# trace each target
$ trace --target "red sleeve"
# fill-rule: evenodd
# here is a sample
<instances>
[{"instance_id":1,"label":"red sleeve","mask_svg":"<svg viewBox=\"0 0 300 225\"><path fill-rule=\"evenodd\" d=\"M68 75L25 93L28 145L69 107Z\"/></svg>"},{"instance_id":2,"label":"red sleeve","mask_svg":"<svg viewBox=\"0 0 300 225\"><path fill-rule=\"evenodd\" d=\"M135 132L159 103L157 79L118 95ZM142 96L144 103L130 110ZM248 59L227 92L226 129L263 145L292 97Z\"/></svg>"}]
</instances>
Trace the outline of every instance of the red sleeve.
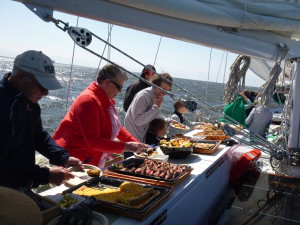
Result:
<instances>
[{"instance_id":1,"label":"red sleeve","mask_svg":"<svg viewBox=\"0 0 300 225\"><path fill-rule=\"evenodd\" d=\"M140 142L133 136L122 126L120 130L119 135L116 137L122 142Z\"/></svg>"},{"instance_id":2,"label":"red sleeve","mask_svg":"<svg viewBox=\"0 0 300 225\"><path fill-rule=\"evenodd\" d=\"M83 136L89 148L92 150L111 153L122 153L125 144L123 142L111 141L110 139L105 137L105 126L109 125L107 120L105 120L104 114L104 110L101 105L99 105L97 101L89 96L84 95L79 99L76 110L78 112L76 113L79 126Z\"/></svg>"}]
</instances>

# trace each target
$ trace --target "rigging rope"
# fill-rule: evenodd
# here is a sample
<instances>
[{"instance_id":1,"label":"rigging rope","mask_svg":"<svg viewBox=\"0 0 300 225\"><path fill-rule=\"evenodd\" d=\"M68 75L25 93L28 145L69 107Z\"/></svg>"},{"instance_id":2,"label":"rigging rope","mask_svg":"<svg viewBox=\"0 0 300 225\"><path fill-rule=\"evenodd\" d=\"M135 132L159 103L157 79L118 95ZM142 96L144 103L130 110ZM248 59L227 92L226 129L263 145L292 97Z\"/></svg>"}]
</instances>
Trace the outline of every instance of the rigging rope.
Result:
<instances>
[{"instance_id":1,"label":"rigging rope","mask_svg":"<svg viewBox=\"0 0 300 225\"><path fill-rule=\"evenodd\" d=\"M262 106L266 106L270 105L271 101L275 88L277 82L280 74L282 70L280 66L281 62L287 54L288 50L289 49L284 46L279 45L281 44L278 45L279 49L279 53L274 66L271 71L269 75L269 79L263 84L259 90L262 89L264 90L258 94L254 102L254 104L257 104ZM260 99L258 103L258 101L259 97Z\"/></svg>"},{"instance_id":2,"label":"rigging rope","mask_svg":"<svg viewBox=\"0 0 300 225\"><path fill-rule=\"evenodd\" d=\"M227 67L228 53L228 51L226 51L225 65L223 77L223 83L222 81L223 85L223 91L225 87L225 79ZM222 100L220 102L224 100L221 96L219 97L223 99L219 99Z\"/></svg>"},{"instance_id":3,"label":"rigging rope","mask_svg":"<svg viewBox=\"0 0 300 225\"><path fill-rule=\"evenodd\" d=\"M227 66L228 52L227 50L226 52L225 65L223 77L223 86L225 83L225 79Z\"/></svg>"},{"instance_id":4,"label":"rigging rope","mask_svg":"<svg viewBox=\"0 0 300 225\"><path fill-rule=\"evenodd\" d=\"M113 26L112 24L110 27L108 23L108 30L109 28L107 40L108 43L111 39L111 34ZM97 74L99 70L102 60L102 58L100 58L97 68L96 72L95 73L94 80L96 80L96 78L98 74ZM105 44L102 54L102 56L103 56L107 46L109 45L107 44Z\"/></svg>"},{"instance_id":5,"label":"rigging rope","mask_svg":"<svg viewBox=\"0 0 300 225\"><path fill-rule=\"evenodd\" d=\"M223 93L224 98L227 103L231 101L236 98L236 97L240 92L244 90L245 86L245 80L246 72L248 69L250 65L251 59L249 56L241 56L241 55L237 57L235 61L230 68L231 72L230 72L228 81L224 88ZM242 68L240 68L241 64L243 64Z\"/></svg>"},{"instance_id":6,"label":"rigging rope","mask_svg":"<svg viewBox=\"0 0 300 225\"><path fill-rule=\"evenodd\" d=\"M72 56L71 67L70 72L68 85L68 89L66 103L65 114L67 114L68 110L69 100L71 85L72 79L73 65L74 61L75 49L76 46L74 41L73 48ZM79 17L77 17L76 27L78 27Z\"/></svg>"},{"instance_id":7,"label":"rigging rope","mask_svg":"<svg viewBox=\"0 0 300 225\"><path fill-rule=\"evenodd\" d=\"M224 50L221 61L218 72L216 80L216 84L217 83L220 73L223 62L224 56L225 55L225 51Z\"/></svg>"},{"instance_id":8,"label":"rigging rope","mask_svg":"<svg viewBox=\"0 0 300 225\"><path fill-rule=\"evenodd\" d=\"M208 94L208 88L210 73L211 60L212 52L212 47L210 50L209 66L208 70L208 74L206 86L206 95L205 102L207 102Z\"/></svg>"},{"instance_id":9,"label":"rigging rope","mask_svg":"<svg viewBox=\"0 0 300 225\"><path fill-rule=\"evenodd\" d=\"M161 35L160 39L157 50L156 54L153 65L155 66L156 62L156 61L160 47L161 42L162 38L162 37Z\"/></svg>"}]
</instances>

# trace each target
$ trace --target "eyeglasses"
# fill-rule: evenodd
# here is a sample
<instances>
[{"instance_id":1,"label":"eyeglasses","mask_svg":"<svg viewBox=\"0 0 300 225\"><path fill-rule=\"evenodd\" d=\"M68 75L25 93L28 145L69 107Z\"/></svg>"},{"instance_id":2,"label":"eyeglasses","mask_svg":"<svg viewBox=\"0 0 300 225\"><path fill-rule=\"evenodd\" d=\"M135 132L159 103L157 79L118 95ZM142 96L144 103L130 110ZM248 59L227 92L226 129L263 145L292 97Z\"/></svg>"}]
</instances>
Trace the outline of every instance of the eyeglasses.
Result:
<instances>
[{"instance_id":1,"label":"eyeglasses","mask_svg":"<svg viewBox=\"0 0 300 225\"><path fill-rule=\"evenodd\" d=\"M114 84L119 91L121 91L123 87L124 86L122 86L115 82L110 80L110 82Z\"/></svg>"}]
</instances>

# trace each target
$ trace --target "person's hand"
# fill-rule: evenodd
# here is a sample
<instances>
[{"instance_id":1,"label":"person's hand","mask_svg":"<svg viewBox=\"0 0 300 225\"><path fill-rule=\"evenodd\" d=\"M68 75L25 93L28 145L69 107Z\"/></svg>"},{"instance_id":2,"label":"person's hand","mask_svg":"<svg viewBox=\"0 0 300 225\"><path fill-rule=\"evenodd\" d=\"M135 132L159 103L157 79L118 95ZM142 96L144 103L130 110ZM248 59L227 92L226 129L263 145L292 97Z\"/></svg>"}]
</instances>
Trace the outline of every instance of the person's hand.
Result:
<instances>
[{"instance_id":1,"label":"person's hand","mask_svg":"<svg viewBox=\"0 0 300 225\"><path fill-rule=\"evenodd\" d=\"M126 142L125 145L124 151L136 152L137 153L141 152L142 150L148 148L148 145L143 143L135 142Z\"/></svg>"},{"instance_id":2,"label":"person's hand","mask_svg":"<svg viewBox=\"0 0 300 225\"><path fill-rule=\"evenodd\" d=\"M66 168L73 166L76 166L80 168L81 169L83 169L82 162L78 159L74 157L69 157L64 166Z\"/></svg>"},{"instance_id":3,"label":"person's hand","mask_svg":"<svg viewBox=\"0 0 300 225\"><path fill-rule=\"evenodd\" d=\"M74 176L70 171L65 168L61 167L51 167L49 170L50 174L49 179L49 183L56 185L60 185L66 181L72 178L74 178Z\"/></svg>"},{"instance_id":4,"label":"person's hand","mask_svg":"<svg viewBox=\"0 0 300 225\"><path fill-rule=\"evenodd\" d=\"M162 104L163 100L164 100L163 95L157 95L156 97L155 95L154 101L154 105L157 105L159 108Z\"/></svg>"},{"instance_id":5,"label":"person's hand","mask_svg":"<svg viewBox=\"0 0 300 225\"><path fill-rule=\"evenodd\" d=\"M58 222L57 225L90 225L92 222L92 212L91 208L96 204L96 200L93 196L79 203L75 204L64 210L62 214L62 216Z\"/></svg>"}]
</instances>

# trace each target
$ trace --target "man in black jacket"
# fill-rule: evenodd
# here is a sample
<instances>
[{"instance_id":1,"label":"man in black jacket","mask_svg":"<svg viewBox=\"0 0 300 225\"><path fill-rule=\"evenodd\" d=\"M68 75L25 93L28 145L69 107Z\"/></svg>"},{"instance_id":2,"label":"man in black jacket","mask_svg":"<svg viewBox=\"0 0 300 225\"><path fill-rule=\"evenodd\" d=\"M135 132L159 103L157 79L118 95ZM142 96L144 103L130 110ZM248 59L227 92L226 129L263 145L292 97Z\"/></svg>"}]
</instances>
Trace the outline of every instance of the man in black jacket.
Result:
<instances>
[{"instance_id":1,"label":"man in black jacket","mask_svg":"<svg viewBox=\"0 0 300 225\"><path fill-rule=\"evenodd\" d=\"M1 106L0 115L0 185L12 188L33 188L37 187L41 184L46 184L51 183L56 185L60 185L67 180L74 177L66 168L70 166L78 166L82 168L81 162L76 158L70 156L65 149L58 146L47 131L43 128L40 115L41 111L38 102L42 97L48 95L48 90L58 89L62 87L55 76L55 72L52 60L41 52L30 50L19 55L15 58L14 65L12 72L5 75L0 83L0 104ZM49 159L51 164L64 166L60 167L42 168L35 163L35 150Z\"/></svg>"},{"instance_id":2,"label":"man in black jacket","mask_svg":"<svg viewBox=\"0 0 300 225\"><path fill-rule=\"evenodd\" d=\"M140 91L148 87L150 87L150 85L146 83L139 79L138 81L132 84L126 89L126 93L123 106L123 107L126 113L135 95ZM148 81L150 81L156 71L155 67L149 64L145 66L142 72L141 77Z\"/></svg>"}]
</instances>

